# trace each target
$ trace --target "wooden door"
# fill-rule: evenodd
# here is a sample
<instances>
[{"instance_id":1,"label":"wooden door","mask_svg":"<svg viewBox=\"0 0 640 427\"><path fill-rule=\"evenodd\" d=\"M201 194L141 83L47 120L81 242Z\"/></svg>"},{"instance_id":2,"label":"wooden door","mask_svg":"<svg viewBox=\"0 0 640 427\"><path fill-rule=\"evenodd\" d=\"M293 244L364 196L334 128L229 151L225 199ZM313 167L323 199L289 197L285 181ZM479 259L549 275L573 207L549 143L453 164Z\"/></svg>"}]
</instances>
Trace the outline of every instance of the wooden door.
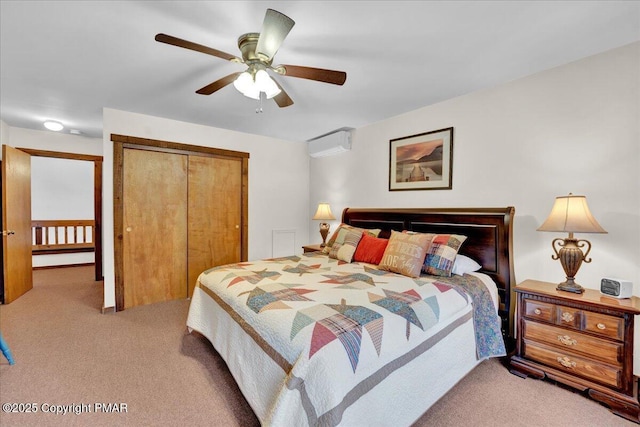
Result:
<instances>
[{"instance_id":1,"label":"wooden door","mask_svg":"<svg viewBox=\"0 0 640 427\"><path fill-rule=\"evenodd\" d=\"M242 159L235 159L189 155L189 181L188 236L188 278L189 296L191 296L199 274L210 267L241 261L242 205Z\"/></svg>"},{"instance_id":2,"label":"wooden door","mask_svg":"<svg viewBox=\"0 0 640 427\"><path fill-rule=\"evenodd\" d=\"M2 151L2 212L4 303L10 303L28 291L33 288L32 269L31 203L31 155L3 144Z\"/></svg>"},{"instance_id":3,"label":"wooden door","mask_svg":"<svg viewBox=\"0 0 640 427\"><path fill-rule=\"evenodd\" d=\"M123 155L123 256L124 308L187 297L187 155L131 149L125 149Z\"/></svg>"}]
</instances>

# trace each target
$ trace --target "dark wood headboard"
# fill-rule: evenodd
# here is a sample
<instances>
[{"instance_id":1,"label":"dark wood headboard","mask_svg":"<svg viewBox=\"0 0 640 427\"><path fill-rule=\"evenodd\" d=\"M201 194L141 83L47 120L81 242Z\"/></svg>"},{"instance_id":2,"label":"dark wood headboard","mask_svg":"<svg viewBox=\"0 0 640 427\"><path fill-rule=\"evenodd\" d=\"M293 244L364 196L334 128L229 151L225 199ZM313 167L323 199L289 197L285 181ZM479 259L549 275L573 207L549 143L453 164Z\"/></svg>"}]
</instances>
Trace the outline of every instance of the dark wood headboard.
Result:
<instances>
[{"instance_id":1,"label":"dark wood headboard","mask_svg":"<svg viewBox=\"0 0 640 427\"><path fill-rule=\"evenodd\" d=\"M383 230L379 237L388 238L391 230L401 231L405 230L445 234L460 234L469 237L462 246L459 253L466 255L479 262L483 268L479 271L491 277L497 285L500 298L499 314L502 319L502 328L507 338L513 338L513 316L515 307L514 290L516 284L513 265L512 234L515 207L500 208L447 208L443 209L429 208L410 208L406 209L388 208L375 209L371 208L347 208L343 211L342 222L361 228L378 228Z\"/></svg>"}]
</instances>

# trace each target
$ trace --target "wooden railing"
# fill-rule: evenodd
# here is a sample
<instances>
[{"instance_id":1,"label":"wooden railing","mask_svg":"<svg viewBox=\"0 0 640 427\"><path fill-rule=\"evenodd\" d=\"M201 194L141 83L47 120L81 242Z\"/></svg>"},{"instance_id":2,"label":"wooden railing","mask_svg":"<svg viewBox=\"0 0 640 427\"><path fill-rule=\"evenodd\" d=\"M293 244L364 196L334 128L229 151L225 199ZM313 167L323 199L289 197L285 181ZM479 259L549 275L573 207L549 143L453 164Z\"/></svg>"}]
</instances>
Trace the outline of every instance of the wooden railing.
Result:
<instances>
[{"instance_id":1,"label":"wooden railing","mask_svg":"<svg viewBox=\"0 0 640 427\"><path fill-rule=\"evenodd\" d=\"M95 250L95 225L94 220L35 220L31 222L32 234L32 251L33 255L44 254L70 253L81 252L91 252Z\"/></svg>"}]
</instances>

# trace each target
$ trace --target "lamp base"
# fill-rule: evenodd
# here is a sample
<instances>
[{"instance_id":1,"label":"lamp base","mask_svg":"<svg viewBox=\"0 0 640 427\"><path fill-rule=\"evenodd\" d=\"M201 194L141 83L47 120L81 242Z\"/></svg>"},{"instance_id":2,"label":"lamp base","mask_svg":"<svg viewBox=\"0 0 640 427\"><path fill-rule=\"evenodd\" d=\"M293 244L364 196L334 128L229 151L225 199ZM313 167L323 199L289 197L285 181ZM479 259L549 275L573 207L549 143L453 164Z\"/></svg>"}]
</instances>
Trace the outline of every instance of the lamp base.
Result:
<instances>
[{"instance_id":1,"label":"lamp base","mask_svg":"<svg viewBox=\"0 0 640 427\"><path fill-rule=\"evenodd\" d=\"M322 223L320 224L320 228L319 230L322 238L322 242L320 246L320 247L324 248L326 245L326 239L328 235L330 229L330 225L327 223Z\"/></svg>"},{"instance_id":2,"label":"lamp base","mask_svg":"<svg viewBox=\"0 0 640 427\"><path fill-rule=\"evenodd\" d=\"M584 292L584 288L580 285L571 280L572 281L566 281L561 283L557 285L556 290L574 293L580 294Z\"/></svg>"},{"instance_id":3,"label":"lamp base","mask_svg":"<svg viewBox=\"0 0 640 427\"><path fill-rule=\"evenodd\" d=\"M583 261L586 263L592 262L587 256L591 248L590 242L586 240L579 240L574 238L571 231L568 238L563 239L557 238L552 241L552 246L556 255L552 255L552 259L559 259L566 276L566 280L557 286L556 290L581 294L585 291L579 284L575 283L575 277ZM587 245L587 252L584 254L580 248ZM556 245L561 248L558 250Z\"/></svg>"}]
</instances>

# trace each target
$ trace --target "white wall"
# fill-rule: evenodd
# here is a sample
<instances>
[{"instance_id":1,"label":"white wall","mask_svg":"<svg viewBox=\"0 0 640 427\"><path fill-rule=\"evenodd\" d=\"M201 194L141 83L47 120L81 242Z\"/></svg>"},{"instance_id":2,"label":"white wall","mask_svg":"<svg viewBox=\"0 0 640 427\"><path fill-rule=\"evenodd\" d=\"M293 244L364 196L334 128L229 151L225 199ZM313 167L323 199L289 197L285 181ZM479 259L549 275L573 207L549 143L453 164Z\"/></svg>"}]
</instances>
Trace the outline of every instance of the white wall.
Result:
<instances>
[{"instance_id":1,"label":"white wall","mask_svg":"<svg viewBox=\"0 0 640 427\"><path fill-rule=\"evenodd\" d=\"M4 121L0 120L0 145L5 144L9 145L10 132L10 128ZM0 151L0 159L2 155Z\"/></svg>"},{"instance_id":2,"label":"white wall","mask_svg":"<svg viewBox=\"0 0 640 427\"><path fill-rule=\"evenodd\" d=\"M640 43L636 43L496 87L450 100L358 129L354 134L352 151L335 157L312 159L310 163L310 209L320 201L329 201L337 214L345 207L412 207L515 206L514 236L516 280L531 278L556 282L564 280L564 273L559 262L551 259L551 240L565 235L536 231L549 213L555 197L572 193L586 195L593 214L609 234L583 234L576 237L589 239L593 245L591 264L583 264L576 280L587 288L598 288L601 276L611 276L629 279L635 283L636 293L640 292L640 173L639 87ZM389 158L389 139L454 126L453 190L388 192ZM318 241L316 224L310 224L310 233Z\"/></svg>"},{"instance_id":3,"label":"white wall","mask_svg":"<svg viewBox=\"0 0 640 427\"><path fill-rule=\"evenodd\" d=\"M31 160L31 208L33 220L65 220L69 219L94 220L94 163L90 161L54 158L33 156ZM46 255L33 255L33 267L90 263L94 263L94 253L85 252L81 253Z\"/></svg>"},{"instance_id":4,"label":"white wall","mask_svg":"<svg viewBox=\"0 0 640 427\"><path fill-rule=\"evenodd\" d=\"M113 145L109 135L117 134L246 152L250 153L249 166L249 260L272 256L272 230L296 230L297 252L302 252L301 245L308 243L309 214L309 162L305 144L286 141L199 125L110 109L104 109L103 122L104 166L103 211L104 283L105 307L115 306L113 244Z\"/></svg>"},{"instance_id":5,"label":"white wall","mask_svg":"<svg viewBox=\"0 0 640 427\"><path fill-rule=\"evenodd\" d=\"M73 219L94 219L94 163L90 161L56 158L41 157L33 156L31 162L32 218L40 220Z\"/></svg>"}]
</instances>

